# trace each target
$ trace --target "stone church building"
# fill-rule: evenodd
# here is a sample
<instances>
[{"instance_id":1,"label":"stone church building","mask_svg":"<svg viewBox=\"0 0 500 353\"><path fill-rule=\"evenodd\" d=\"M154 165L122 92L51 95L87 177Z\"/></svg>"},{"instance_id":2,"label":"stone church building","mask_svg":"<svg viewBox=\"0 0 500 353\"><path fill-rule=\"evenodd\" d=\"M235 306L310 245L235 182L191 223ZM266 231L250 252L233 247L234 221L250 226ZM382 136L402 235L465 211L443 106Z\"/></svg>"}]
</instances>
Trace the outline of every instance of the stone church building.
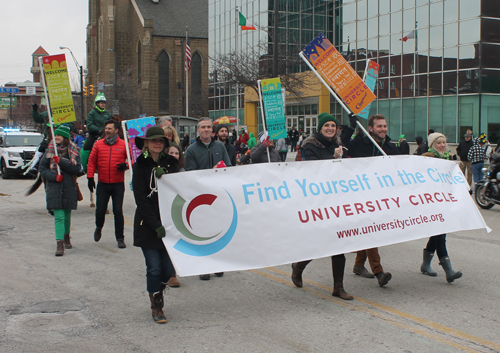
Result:
<instances>
[{"instance_id":1,"label":"stone church building","mask_svg":"<svg viewBox=\"0 0 500 353\"><path fill-rule=\"evenodd\" d=\"M98 89L105 92L107 99L107 109L112 113L121 113L126 119L137 118L140 113L149 116L174 115L194 117L208 116L208 0L89 0L89 23L87 27L87 73L85 81L86 86L94 85L95 95L87 98L87 111L92 110L93 100ZM192 66L188 76L188 94L189 110L186 114L186 82L184 69L186 38L186 27L189 34L189 41L192 57Z\"/></svg>"}]
</instances>

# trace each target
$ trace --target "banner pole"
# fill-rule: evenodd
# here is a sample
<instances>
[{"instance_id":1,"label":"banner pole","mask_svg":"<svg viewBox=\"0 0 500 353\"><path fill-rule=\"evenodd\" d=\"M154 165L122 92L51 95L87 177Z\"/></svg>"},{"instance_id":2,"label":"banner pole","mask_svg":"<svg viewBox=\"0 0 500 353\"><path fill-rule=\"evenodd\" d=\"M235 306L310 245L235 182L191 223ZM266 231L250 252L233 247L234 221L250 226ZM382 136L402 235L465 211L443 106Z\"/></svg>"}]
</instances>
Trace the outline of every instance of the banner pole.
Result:
<instances>
[{"instance_id":1,"label":"banner pole","mask_svg":"<svg viewBox=\"0 0 500 353\"><path fill-rule=\"evenodd\" d=\"M58 156L57 145L55 141L55 135L50 106L50 98L47 93L47 90L45 76L45 72L43 64L43 57L39 57L38 60L39 60L39 64L41 71L41 80L46 100L47 111L49 119L50 128L51 130L52 138L54 145L54 152L55 156ZM57 163L57 166L58 174L61 175L61 173L59 165ZM50 145L50 140L49 143Z\"/></svg>"},{"instance_id":2,"label":"banner pole","mask_svg":"<svg viewBox=\"0 0 500 353\"><path fill-rule=\"evenodd\" d=\"M355 115L350 110L338 96L330 86L331 85L327 84L321 76L309 61L304 55L303 52L300 52L299 55L302 59L315 74L330 92L337 101L344 109L349 115ZM371 141L384 156L388 156L387 155L371 136L361 123L357 120L356 122L358 127L360 128Z\"/></svg>"},{"instance_id":3,"label":"banner pole","mask_svg":"<svg viewBox=\"0 0 500 353\"><path fill-rule=\"evenodd\" d=\"M370 61L371 60L367 58L366 61L366 65L363 77L363 82L366 82L366 78L367 74Z\"/></svg>"},{"instance_id":4,"label":"banner pole","mask_svg":"<svg viewBox=\"0 0 500 353\"><path fill-rule=\"evenodd\" d=\"M131 177L133 177L132 164L129 146L130 141L129 140L128 134L126 126L126 122L125 120L121 122L124 135L125 144L126 148L127 160Z\"/></svg>"},{"instance_id":5,"label":"banner pole","mask_svg":"<svg viewBox=\"0 0 500 353\"><path fill-rule=\"evenodd\" d=\"M261 109L262 121L263 121L264 133L267 133L267 126L266 126L264 113L263 106L263 102L261 90L261 80L257 80L258 86L259 97ZM268 162L271 163L270 156L269 148L266 145L267 154L268 158Z\"/></svg>"}]
</instances>

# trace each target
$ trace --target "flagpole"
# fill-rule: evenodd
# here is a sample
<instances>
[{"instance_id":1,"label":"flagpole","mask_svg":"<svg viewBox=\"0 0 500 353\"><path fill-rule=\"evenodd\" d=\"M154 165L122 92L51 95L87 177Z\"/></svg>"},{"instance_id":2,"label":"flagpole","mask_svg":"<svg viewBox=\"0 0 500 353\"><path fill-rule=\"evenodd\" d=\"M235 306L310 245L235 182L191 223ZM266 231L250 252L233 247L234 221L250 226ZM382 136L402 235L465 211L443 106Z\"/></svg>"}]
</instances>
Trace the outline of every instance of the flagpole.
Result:
<instances>
[{"instance_id":1,"label":"flagpole","mask_svg":"<svg viewBox=\"0 0 500 353\"><path fill-rule=\"evenodd\" d=\"M236 58L238 51L238 31L239 17L239 13L238 6L236 6L236 10L235 15L236 15L235 30L235 52L233 58L235 65L235 69L236 67ZM238 135L239 131L239 95L238 97L239 91L239 86L237 81L236 83L236 121L237 119L236 126L236 132Z\"/></svg>"},{"instance_id":2,"label":"flagpole","mask_svg":"<svg viewBox=\"0 0 500 353\"><path fill-rule=\"evenodd\" d=\"M186 86L186 117L189 117L189 109L188 111L189 103L189 98L188 87L189 83L188 76L188 69L186 53L187 55L188 36L188 28L186 25L186 32L185 51L185 66Z\"/></svg>"}]
</instances>

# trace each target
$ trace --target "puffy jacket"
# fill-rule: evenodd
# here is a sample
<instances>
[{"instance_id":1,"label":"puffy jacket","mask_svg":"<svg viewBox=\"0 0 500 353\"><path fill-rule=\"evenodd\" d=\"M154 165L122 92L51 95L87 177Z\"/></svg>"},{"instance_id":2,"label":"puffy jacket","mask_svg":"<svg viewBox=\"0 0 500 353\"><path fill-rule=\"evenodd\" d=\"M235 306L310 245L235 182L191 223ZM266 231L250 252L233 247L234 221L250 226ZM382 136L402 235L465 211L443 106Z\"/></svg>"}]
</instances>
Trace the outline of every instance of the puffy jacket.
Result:
<instances>
[{"instance_id":1,"label":"puffy jacket","mask_svg":"<svg viewBox=\"0 0 500 353\"><path fill-rule=\"evenodd\" d=\"M318 131L315 135L308 138L303 141L302 146L304 150L304 154L303 156L307 161L312 160L321 160L334 159L335 149L340 146L338 137L336 137L330 141L326 138Z\"/></svg>"},{"instance_id":2,"label":"puffy jacket","mask_svg":"<svg viewBox=\"0 0 500 353\"><path fill-rule=\"evenodd\" d=\"M142 153L138 158L133 167L133 175L132 184L135 201L137 206L134 219L134 246L147 248L164 249L163 241L157 237L156 230L162 225L160 215L158 199L158 192L151 193L155 186L155 180L150 178L154 168L160 166L167 169L167 173L173 173L179 171L176 158L172 156L168 155L162 157L156 162L150 157L145 158ZM168 174L162 176L162 178L169 178Z\"/></svg>"},{"instance_id":3,"label":"puffy jacket","mask_svg":"<svg viewBox=\"0 0 500 353\"><path fill-rule=\"evenodd\" d=\"M106 144L106 139L102 139L96 142L94 145L88 160L87 169L87 178L93 178L96 170L98 174L98 181L105 183L115 183L124 182L124 171L120 171L116 168L118 164L126 162L127 158L125 142L118 137L116 142L112 145Z\"/></svg>"},{"instance_id":4,"label":"puffy jacket","mask_svg":"<svg viewBox=\"0 0 500 353\"><path fill-rule=\"evenodd\" d=\"M86 125L87 125L87 129L90 134L98 134L99 131L104 131L105 126L105 122L110 119L111 119L111 114L107 111L101 112L95 108L91 110L87 116Z\"/></svg>"}]
</instances>

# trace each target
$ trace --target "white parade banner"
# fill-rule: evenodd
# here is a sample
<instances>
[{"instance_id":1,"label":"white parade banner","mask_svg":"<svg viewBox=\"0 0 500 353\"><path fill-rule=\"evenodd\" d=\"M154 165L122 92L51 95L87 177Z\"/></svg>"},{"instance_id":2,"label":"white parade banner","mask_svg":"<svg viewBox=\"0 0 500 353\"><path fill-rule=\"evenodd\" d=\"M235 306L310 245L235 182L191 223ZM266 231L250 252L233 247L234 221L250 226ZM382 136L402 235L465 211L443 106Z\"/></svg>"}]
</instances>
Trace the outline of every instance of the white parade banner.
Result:
<instances>
[{"instance_id":1,"label":"white parade banner","mask_svg":"<svg viewBox=\"0 0 500 353\"><path fill-rule=\"evenodd\" d=\"M163 176L158 182L161 218L167 232L163 241L179 276L185 276L268 267L404 242L445 233L482 228L490 231L468 192L468 185L456 162L418 156L379 157L285 163L257 164L230 168L183 172Z\"/></svg>"}]
</instances>

